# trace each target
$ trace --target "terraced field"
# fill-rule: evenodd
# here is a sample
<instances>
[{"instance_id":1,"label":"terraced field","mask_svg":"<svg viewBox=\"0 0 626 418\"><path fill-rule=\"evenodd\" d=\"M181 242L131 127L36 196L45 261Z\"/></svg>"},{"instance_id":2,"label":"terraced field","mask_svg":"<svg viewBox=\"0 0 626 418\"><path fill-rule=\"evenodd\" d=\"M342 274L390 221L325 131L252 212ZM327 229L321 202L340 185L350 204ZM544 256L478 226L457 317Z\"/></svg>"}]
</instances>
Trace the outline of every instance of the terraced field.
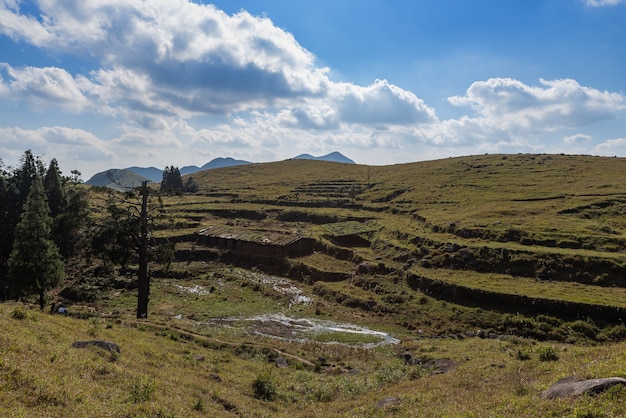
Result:
<instances>
[{"instance_id":1,"label":"terraced field","mask_svg":"<svg viewBox=\"0 0 626 418\"><path fill-rule=\"evenodd\" d=\"M51 315L11 301L0 305L0 402L12 416L322 416L477 416L540 416L617 417L626 415L626 388L618 386L599 394L565 399L547 399L541 395L551 384L567 376L597 378L626 376L624 308L626 300L625 259L626 159L551 155L483 155L427 162L380 167L298 160L211 170L194 175L200 186L199 193L162 197L165 213L152 228L153 243L167 249L150 263L151 287L148 319L136 320L136 265L118 267L86 259L70 267L71 282L58 293L68 304L69 316ZM113 340L122 350L113 354L97 347L75 349L75 340ZM108 193L92 189L93 218L101 220Z\"/></svg>"},{"instance_id":2,"label":"terraced field","mask_svg":"<svg viewBox=\"0 0 626 418\"><path fill-rule=\"evenodd\" d=\"M193 247L195 251L207 251L207 256L317 284L323 294L326 281L345 288L327 293L357 307L391 313L407 329L425 329L437 335L480 325L502 332L518 332L504 325L503 316L520 313L517 305L491 303L492 298L464 297L478 290L497 295L514 295L549 306L550 315L561 320L593 320L600 327L620 325L625 318L626 258L626 160L587 156L521 155L485 155L382 167L295 160L206 171L195 175L201 186L197 194L165 198L165 206L177 226L156 232L161 236L178 241L179 256ZM216 227L258 237L258 231L289 231L317 240L313 255L275 260L205 248L193 244L198 229ZM460 315L455 321L432 320L438 314L411 316L416 301L427 297L449 301L463 309L483 308L489 312L487 322L478 315ZM361 299L352 297L355 284L367 292ZM454 289L454 297L447 297L444 289ZM532 319L534 313L530 307L523 312ZM562 302L575 305L564 310ZM417 275L428 280L410 280Z\"/></svg>"}]
</instances>

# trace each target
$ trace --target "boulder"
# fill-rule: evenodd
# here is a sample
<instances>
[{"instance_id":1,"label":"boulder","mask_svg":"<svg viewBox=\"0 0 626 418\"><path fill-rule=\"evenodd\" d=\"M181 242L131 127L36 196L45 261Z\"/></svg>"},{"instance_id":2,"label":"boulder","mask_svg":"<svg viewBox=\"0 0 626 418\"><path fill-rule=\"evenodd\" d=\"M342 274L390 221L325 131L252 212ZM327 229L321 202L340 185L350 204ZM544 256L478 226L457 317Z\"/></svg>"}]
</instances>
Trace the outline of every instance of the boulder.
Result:
<instances>
[{"instance_id":1,"label":"boulder","mask_svg":"<svg viewBox=\"0 0 626 418\"><path fill-rule=\"evenodd\" d=\"M121 352L120 348L117 343L107 341L97 340L86 340L84 341L75 341L72 345L73 348L84 348L90 346L96 346L105 350L112 353L120 354Z\"/></svg>"},{"instance_id":2,"label":"boulder","mask_svg":"<svg viewBox=\"0 0 626 418\"><path fill-rule=\"evenodd\" d=\"M594 379L590 379L586 380L576 376L570 376L559 380L542 392L542 398L551 399L578 396L587 393L599 393L608 389L613 386L620 384L622 385L626 384L626 378L614 377Z\"/></svg>"},{"instance_id":3,"label":"boulder","mask_svg":"<svg viewBox=\"0 0 626 418\"><path fill-rule=\"evenodd\" d=\"M276 367L281 368L286 368L288 367L288 363L284 357L282 356L280 356L276 358L275 363Z\"/></svg>"}]
</instances>

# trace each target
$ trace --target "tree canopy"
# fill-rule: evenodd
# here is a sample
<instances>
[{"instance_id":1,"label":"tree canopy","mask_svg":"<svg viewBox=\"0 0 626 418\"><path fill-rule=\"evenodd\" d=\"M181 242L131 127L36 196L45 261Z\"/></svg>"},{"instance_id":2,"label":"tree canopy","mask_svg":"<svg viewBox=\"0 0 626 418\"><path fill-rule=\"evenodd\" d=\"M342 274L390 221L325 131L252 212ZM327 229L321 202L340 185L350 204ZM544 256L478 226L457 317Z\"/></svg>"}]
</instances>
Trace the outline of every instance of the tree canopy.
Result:
<instances>
[{"instance_id":1,"label":"tree canopy","mask_svg":"<svg viewBox=\"0 0 626 418\"><path fill-rule=\"evenodd\" d=\"M39 295L39 304L42 309L45 305L45 293L60 283L65 276L64 265L58 248L51 238L52 219L42 182L39 178L35 177L24 205L20 219L15 229L15 237L8 262L12 288L16 294L24 295L35 294Z\"/></svg>"},{"instance_id":2,"label":"tree canopy","mask_svg":"<svg viewBox=\"0 0 626 418\"><path fill-rule=\"evenodd\" d=\"M176 193L184 191L184 186L182 178L178 167L173 166L169 166L164 169L163 174L161 185L161 192L168 193Z\"/></svg>"}]
</instances>

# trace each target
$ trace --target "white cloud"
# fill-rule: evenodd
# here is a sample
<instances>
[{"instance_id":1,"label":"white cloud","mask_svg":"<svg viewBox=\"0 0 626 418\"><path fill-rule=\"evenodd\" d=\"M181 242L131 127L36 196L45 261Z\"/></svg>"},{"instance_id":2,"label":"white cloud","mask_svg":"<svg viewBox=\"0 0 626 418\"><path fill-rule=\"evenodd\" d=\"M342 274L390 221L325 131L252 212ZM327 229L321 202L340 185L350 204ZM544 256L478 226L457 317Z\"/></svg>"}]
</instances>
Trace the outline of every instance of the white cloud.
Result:
<instances>
[{"instance_id":1,"label":"white cloud","mask_svg":"<svg viewBox=\"0 0 626 418\"><path fill-rule=\"evenodd\" d=\"M434 109L429 107L413 93L402 89L384 80L376 80L372 85L365 87L358 86L351 84L337 84L332 94L337 105L341 120L347 123L368 124L382 124L403 125L419 123L435 122L437 120Z\"/></svg>"},{"instance_id":2,"label":"white cloud","mask_svg":"<svg viewBox=\"0 0 626 418\"><path fill-rule=\"evenodd\" d=\"M0 75L3 71L6 76L0 78L2 85L0 89L0 95L7 98L19 98L29 101L36 109L44 109L50 106L59 106L71 112L78 112L85 109L88 104L87 100L80 90L72 75L63 69L54 67L39 68L35 67L12 68L8 63L0 63Z\"/></svg>"},{"instance_id":3,"label":"white cloud","mask_svg":"<svg viewBox=\"0 0 626 418\"><path fill-rule=\"evenodd\" d=\"M75 54L98 62L105 67L93 75L93 83L106 76L101 72L110 72L109 83L102 83L101 90L122 84L112 78L134 72L136 78L146 78L151 88L150 94L152 102L169 101L173 107L193 112L226 112L271 104L278 100L320 94L324 91L328 82L326 70L314 67L314 56L298 44L292 35L277 27L267 18L254 17L244 11L230 17L211 5L198 5L185 0L155 0L148 2L132 0L66 2L54 0L40 1L41 20L31 19L27 24L23 24L24 17L16 8L4 7L1 15L8 24L0 25L0 32L60 54Z\"/></svg>"},{"instance_id":4,"label":"white cloud","mask_svg":"<svg viewBox=\"0 0 626 418\"><path fill-rule=\"evenodd\" d=\"M116 156L107 142L101 140L89 132L78 129L74 129L58 126L54 126L31 130L18 128L0 128L0 136L2 140L0 144L0 155L16 162L26 149L32 149L36 155L42 155L49 159L56 158L61 164L62 169L68 172L74 168L84 172L89 172L93 169L91 163L109 160Z\"/></svg>"},{"instance_id":5,"label":"white cloud","mask_svg":"<svg viewBox=\"0 0 626 418\"><path fill-rule=\"evenodd\" d=\"M574 135L568 136L563 138L563 142L567 144L578 144L593 141L593 137L589 135L580 133Z\"/></svg>"},{"instance_id":6,"label":"white cloud","mask_svg":"<svg viewBox=\"0 0 626 418\"><path fill-rule=\"evenodd\" d=\"M586 5L594 7L611 6L626 2L626 0L582 0L584 1Z\"/></svg>"},{"instance_id":7,"label":"white cloud","mask_svg":"<svg viewBox=\"0 0 626 418\"><path fill-rule=\"evenodd\" d=\"M593 148L593 153L606 156L621 155L626 155L626 138L616 138L614 139L610 139L605 141Z\"/></svg>"},{"instance_id":8,"label":"white cloud","mask_svg":"<svg viewBox=\"0 0 626 418\"><path fill-rule=\"evenodd\" d=\"M616 113L625 107L625 98L622 94L603 91L579 85L575 80L565 79L548 81L541 79L540 86L529 86L517 80L506 78L493 78L485 81L474 82L467 91L465 96L454 96L449 98L450 103L457 106L469 106L478 114L474 121L484 128L508 133L512 136L529 135L555 131L560 129L581 127L615 117Z\"/></svg>"}]
</instances>

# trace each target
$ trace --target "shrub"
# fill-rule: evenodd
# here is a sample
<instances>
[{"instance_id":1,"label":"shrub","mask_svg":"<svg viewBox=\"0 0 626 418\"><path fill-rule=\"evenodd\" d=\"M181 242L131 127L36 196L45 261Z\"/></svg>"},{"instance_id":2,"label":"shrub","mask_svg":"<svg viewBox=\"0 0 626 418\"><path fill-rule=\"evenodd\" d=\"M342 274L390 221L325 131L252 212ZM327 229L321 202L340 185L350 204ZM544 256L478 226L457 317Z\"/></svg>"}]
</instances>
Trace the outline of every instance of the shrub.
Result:
<instances>
[{"instance_id":1,"label":"shrub","mask_svg":"<svg viewBox=\"0 0 626 418\"><path fill-rule=\"evenodd\" d=\"M550 346L542 346L544 347L539 347L537 351L539 356L539 360L542 361L556 361L560 358L559 357L554 347Z\"/></svg>"},{"instance_id":2,"label":"shrub","mask_svg":"<svg viewBox=\"0 0 626 418\"><path fill-rule=\"evenodd\" d=\"M22 320L26 319L27 315L26 311L24 309L20 308L16 308L12 310L11 314L11 318L18 320Z\"/></svg>"},{"instance_id":3,"label":"shrub","mask_svg":"<svg viewBox=\"0 0 626 418\"><path fill-rule=\"evenodd\" d=\"M598 339L604 341L609 340L614 341L618 341L626 338L626 327L624 324L620 324L608 328L604 330L598 335Z\"/></svg>"},{"instance_id":4,"label":"shrub","mask_svg":"<svg viewBox=\"0 0 626 418\"><path fill-rule=\"evenodd\" d=\"M597 326L591 322L581 320L577 320L570 324L570 328L576 332L581 334L589 338L595 338L599 330Z\"/></svg>"},{"instance_id":5,"label":"shrub","mask_svg":"<svg viewBox=\"0 0 626 418\"><path fill-rule=\"evenodd\" d=\"M137 403L144 402L150 400L153 396L156 390L156 386L154 382L148 378L144 376L142 376L134 382L130 390L131 397L132 403Z\"/></svg>"},{"instance_id":6,"label":"shrub","mask_svg":"<svg viewBox=\"0 0 626 418\"><path fill-rule=\"evenodd\" d=\"M271 373L271 370L268 370L260 374L259 374L252 384L253 389L255 398L269 401L274 399L276 394L276 384L274 379Z\"/></svg>"}]
</instances>

